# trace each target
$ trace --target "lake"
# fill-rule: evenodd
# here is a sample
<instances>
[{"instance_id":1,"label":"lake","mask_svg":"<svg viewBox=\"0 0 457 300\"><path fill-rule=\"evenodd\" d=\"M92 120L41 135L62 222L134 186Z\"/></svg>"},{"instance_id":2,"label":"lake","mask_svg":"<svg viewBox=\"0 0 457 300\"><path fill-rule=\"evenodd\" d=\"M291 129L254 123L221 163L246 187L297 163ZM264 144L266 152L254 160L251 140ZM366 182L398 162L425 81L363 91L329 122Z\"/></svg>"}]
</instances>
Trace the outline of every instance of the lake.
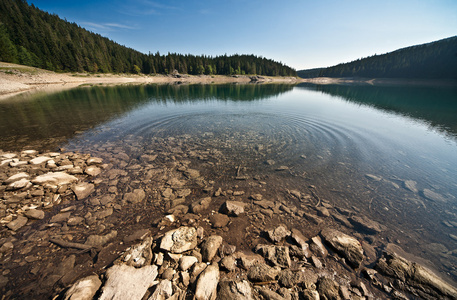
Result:
<instances>
[{"instance_id":1,"label":"lake","mask_svg":"<svg viewBox=\"0 0 457 300\"><path fill-rule=\"evenodd\" d=\"M453 87L338 85L319 86L302 84L297 86L273 84L269 85L147 85L141 86L83 87L53 94L24 95L0 102L0 148L5 151L26 149L51 150L61 148L96 155L126 153L132 161L119 167L128 168L140 163L143 153L169 153L174 160L184 159L196 162L197 169L219 185L229 186L262 184L267 198L277 199L294 190L313 196L308 200L317 205L321 202L336 208L342 214L352 210L386 226L384 231L370 238L399 245L408 252L431 261L436 269L457 279L457 247L457 89Z\"/></svg>"}]
</instances>

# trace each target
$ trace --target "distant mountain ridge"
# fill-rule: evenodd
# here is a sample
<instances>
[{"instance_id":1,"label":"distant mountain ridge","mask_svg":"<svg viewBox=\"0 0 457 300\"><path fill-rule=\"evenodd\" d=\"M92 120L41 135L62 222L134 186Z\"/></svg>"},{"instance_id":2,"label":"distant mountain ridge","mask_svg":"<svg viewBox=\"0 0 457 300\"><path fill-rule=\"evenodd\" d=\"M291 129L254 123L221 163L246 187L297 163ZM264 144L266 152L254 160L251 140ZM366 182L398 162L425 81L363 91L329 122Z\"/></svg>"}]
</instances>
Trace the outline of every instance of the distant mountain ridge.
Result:
<instances>
[{"instance_id":1,"label":"distant mountain ridge","mask_svg":"<svg viewBox=\"0 0 457 300\"><path fill-rule=\"evenodd\" d=\"M296 71L297 75L303 78L326 77L338 78L345 77L382 78L410 78L433 79L457 79L457 36L448 38L429 43L404 48L381 55L377 55L330 67Z\"/></svg>"},{"instance_id":2,"label":"distant mountain ridge","mask_svg":"<svg viewBox=\"0 0 457 300\"><path fill-rule=\"evenodd\" d=\"M272 76L296 76L295 70L279 62L253 55L226 55L214 57L203 55L199 56L170 53L162 55L158 52L154 54L145 54L117 43L85 29L74 23L67 22L55 14L50 14L28 4L26 0L0 0L0 61L15 63L56 71L72 72L119 73L169 74L177 71L182 74L207 75L235 75L252 74Z\"/></svg>"}]
</instances>

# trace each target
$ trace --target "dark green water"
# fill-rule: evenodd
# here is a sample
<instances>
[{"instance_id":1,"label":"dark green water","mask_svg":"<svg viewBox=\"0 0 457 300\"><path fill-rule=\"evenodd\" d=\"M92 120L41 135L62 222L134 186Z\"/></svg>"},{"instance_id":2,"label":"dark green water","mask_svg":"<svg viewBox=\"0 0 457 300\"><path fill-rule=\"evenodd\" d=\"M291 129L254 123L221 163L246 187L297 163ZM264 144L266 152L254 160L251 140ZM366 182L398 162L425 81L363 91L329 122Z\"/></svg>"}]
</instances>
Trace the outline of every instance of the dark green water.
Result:
<instances>
[{"instance_id":1,"label":"dark green water","mask_svg":"<svg viewBox=\"0 0 457 300\"><path fill-rule=\"evenodd\" d=\"M453 273L457 260L449 251L457 250L457 242L450 238L450 234L457 235L457 228L442 222L457 222L457 88L367 86L253 85L152 85L146 86L104 87L80 88L50 95L34 95L31 99L23 96L0 103L0 150L17 150L25 148L48 149L62 147L83 152L100 151L120 151L139 154L152 148L157 138L178 140L183 152L191 143L193 151L217 151L225 158L213 167L205 163L205 172L218 181L232 181L234 167L243 166L247 176L261 175L286 188L316 186L322 198L335 206L354 209L389 227L390 241L399 241L406 250L431 260L442 270ZM276 166L285 165L293 171L287 175L276 172L266 164L265 160L275 160ZM406 179L416 182L417 191L410 191L403 186ZM440 195L440 200L425 197L428 190ZM443 245L448 251L437 250L436 244ZM367 174L376 175L380 180L368 179Z\"/></svg>"}]
</instances>

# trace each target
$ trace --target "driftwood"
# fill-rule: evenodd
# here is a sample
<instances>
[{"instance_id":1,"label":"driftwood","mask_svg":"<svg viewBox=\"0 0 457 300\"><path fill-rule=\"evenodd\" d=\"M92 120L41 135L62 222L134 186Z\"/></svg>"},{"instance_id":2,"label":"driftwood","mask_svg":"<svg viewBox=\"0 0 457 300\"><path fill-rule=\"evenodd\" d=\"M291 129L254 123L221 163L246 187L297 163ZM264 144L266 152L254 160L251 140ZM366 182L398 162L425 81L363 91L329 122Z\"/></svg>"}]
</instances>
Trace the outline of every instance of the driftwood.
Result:
<instances>
[{"instance_id":1,"label":"driftwood","mask_svg":"<svg viewBox=\"0 0 457 300\"><path fill-rule=\"evenodd\" d=\"M61 247L66 248L72 248L84 250L89 250L95 248L91 245L82 244L80 243L69 242L59 239L53 238L49 240L51 241L50 242L55 244Z\"/></svg>"}]
</instances>

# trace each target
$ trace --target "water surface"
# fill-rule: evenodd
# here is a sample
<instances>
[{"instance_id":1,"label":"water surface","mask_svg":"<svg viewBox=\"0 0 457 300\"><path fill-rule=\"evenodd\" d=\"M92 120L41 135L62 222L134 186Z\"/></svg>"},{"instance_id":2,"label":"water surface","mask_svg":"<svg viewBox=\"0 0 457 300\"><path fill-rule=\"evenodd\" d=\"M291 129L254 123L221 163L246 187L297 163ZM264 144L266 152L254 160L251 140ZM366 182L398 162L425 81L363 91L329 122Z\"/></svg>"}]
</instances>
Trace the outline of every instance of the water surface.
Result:
<instances>
[{"instance_id":1,"label":"water surface","mask_svg":"<svg viewBox=\"0 0 457 300\"><path fill-rule=\"evenodd\" d=\"M288 189L307 190L312 186L319 197L336 207L356 211L389 227L386 234L379 237L402 246L405 250L432 261L439 270L456 276L455 267L457 260L451 251L457 249L457 242L450 237L457 234L457 117L457 90L453 88L368 86L256 85L152 85L148 86L102 87L86 87L49 95L36 95L31 98L20 97L0 103L0 150L16 150L29 147L45 149L61 147L82 152L103 151L116 153L122 151L135 158L146 152L153 152L158 142L174 144L167 151L201 162L201 170L217 181L235 185L238 170L249 179L259 177L272 183L265 188L279 193ZM208 153L217 156L217 160L205 159L200 153ZM414 183L416 190L406 189L406 181ZM277 171L280 166L288 167L287 171Z\"/></svg>"}]
</instances>

